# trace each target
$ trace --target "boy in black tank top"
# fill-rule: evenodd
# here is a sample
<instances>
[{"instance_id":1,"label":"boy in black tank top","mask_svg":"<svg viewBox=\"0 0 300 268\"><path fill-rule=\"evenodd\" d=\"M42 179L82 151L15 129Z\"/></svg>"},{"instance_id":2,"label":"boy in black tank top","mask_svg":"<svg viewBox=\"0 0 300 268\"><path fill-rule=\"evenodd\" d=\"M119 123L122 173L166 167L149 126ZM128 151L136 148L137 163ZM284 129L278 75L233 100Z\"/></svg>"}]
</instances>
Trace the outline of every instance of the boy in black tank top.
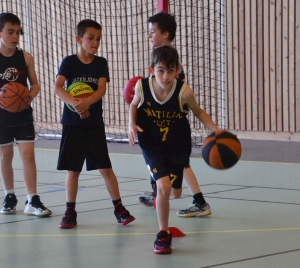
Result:
<instances>
[{"instance_id":1,"label":"boy in black tank top","mask_svg":"<svg viewBox=\"0 0 300 268\"><path fill-rule=\"evenodd\" d=\"M138 81L135 87L135 94L130 106L129 115L129 123L128 136L130 145L133 146L137 137L146 163L151 175L156 182L157 188L156 207L159 225L159 230L154 245L154 252L158 254L168 254L172 253L171 244L172 236L169 232L168 220L169 216L169 200L172 189L175 183L179 189L182 187L183 171L189 161L191 150L191 136L189 123L187 117L189 110L211 131L216 131L218 128L207 114L200 107L196 100L192 90L187 84L175 78L179 68L178 54L176 49L170 46L162 46L153 50L151 57L151 66L149 70L152 76Z\"/></svg>"},{"instance_id":2,"label":"boy in black tank top","mask_svg":"<svg viewBox=\"0 0 300 268\"><path fill-rule=\"evenodd\" d=\"M37 194L37 176L34 152L34 146L35 134L33 122L32 108L30 105L31 101L36 97L40 90L34 67L34 61L32 55L18 48L19 39L22 32L21 23L18 17L11 13L0 13L0 90L6 84L10 82L17 82L28 88L27 79L30 83L29 93L30 100L26 109L16 113L9 112L3 109L5 105L5 99L1 99L1 93L0 96L0 143L1 172L4 191L6 196L0 213L5 214L16 214L16 206L18 201L14 192L14 183L12 163L13 159L13 146L15 140L17 144L23 164L23 172L27 195L27 199L25 206L24 213L28 215L43 216L49 216L52 212L41 203L40 198Z\"/></svg>"},{"instance_id":3,"label":"boy in black tank top","mask_svg":"<svg viewBox=\"0 0 300 268\"><path fill-rule=\"evenodd\" d=\"M174 16L163 11L151 17L148 20L150 30L149 37L151 41L154 48L164 45L171 45L172 41L174 40L177 26ZM188 186L193 196L193 201L191 205L186 209L181 210L177 212L177 216L184 217L207 216L211 214L211 210L209 205L204 198L200 188L196 177L188 161L186 164L184 171L184 179ZM155 198L156 185L155 181L151 180L151 185L154 191L152 192L145 192L145 195L138 197L138 201L143 205L151 207L153 206ZM173 184L173 190L170 197L177 198L181 198L182 188L175 184ZM176 78L183 81L185 80L185 74L181 64Z\"/></svg>"}]
</instances>

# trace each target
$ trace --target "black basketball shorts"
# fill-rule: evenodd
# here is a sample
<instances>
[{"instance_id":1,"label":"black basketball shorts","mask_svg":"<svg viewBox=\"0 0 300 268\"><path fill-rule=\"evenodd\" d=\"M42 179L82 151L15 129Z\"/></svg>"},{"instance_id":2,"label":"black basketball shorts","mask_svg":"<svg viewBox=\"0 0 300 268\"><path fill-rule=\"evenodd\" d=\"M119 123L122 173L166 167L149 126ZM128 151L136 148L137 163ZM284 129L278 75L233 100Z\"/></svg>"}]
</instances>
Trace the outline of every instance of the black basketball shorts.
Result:
<instances>
[{"instance_id":1,"label":"black basketball shorts","mask_svg":"<svg viewBox=\"0 0 300 268\"><path fill-rule=\"evenodd\" d=\"M26 124L17 126L5 127L0 127L0 146L4 146L12 144L16 141L16 143L21 143L34 142L35 140L35 131L33 122L31 122Z\"/></svg>"},{"instance_id":2,"label":"black basketball shorts","mask_svg":"<svg viewBox=\"0 0 300 268\"><path fill-rule=\"evenodd\" d=\"M150 174L150 183L151 185L156 183L156 182ZM184 166L184 169L190 168L190 165L188 161Z\"/></svg>"},{"instance_id":3,"label":"black basketball shorts","mask_svg":"<svg viewBox=\"0 0 300 268\"><path fill-rule=\"evenodd\" d=\"M59 154L58 161L57 170L66 170L70 171L81 172L83 166L85 160L86 162L86 170L90 170L103 169L111 168L111 162L109 157L104 126L90 127L83 127L63 125L62 137L61 141Z\"/></svg>"},{"instance_id":4,"label":"black basketball shorts","mask_svg":"<svg viewBox=\"0 0 300 268\"><path fill-rule=\"evenodd\" d=\"M159 153L155 150L143 150L143 155L151 177L151 181L156 181L162 177L169 176L172 183L172 188L178 189L182 188L183 174L183 169L189 165L189 152L185 153L175 156L175 154Z\"/></svg>"}]
</instances>

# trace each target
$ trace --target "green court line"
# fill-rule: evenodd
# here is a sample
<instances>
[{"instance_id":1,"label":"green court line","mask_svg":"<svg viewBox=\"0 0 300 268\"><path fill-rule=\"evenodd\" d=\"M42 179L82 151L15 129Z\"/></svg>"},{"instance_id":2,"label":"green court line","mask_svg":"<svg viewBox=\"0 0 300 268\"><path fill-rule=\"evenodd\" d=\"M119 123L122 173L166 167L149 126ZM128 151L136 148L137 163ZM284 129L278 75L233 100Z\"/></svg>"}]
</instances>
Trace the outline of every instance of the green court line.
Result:
<instances>
[{"instance_id":1,"label":"green court line","mask_svg":"<svg viewBox=\"0 0 300 268\"><path fill-rule=\"evenodd\" d=\"M127 236L148 235L155 235L158 233L154 232L144 232L140 233L112 233L81 234L75 233L77 234L23 234L25 235L19 234L20 235L16 234L15 235L11 234L0 234L0 238L9 238L16 237L14 238L39 237L85 237L118 236ZM279 228L259 229L237 230L227 230L205 231L184 231L185 234L207 234L228 233L254 233L259 232L292 231L299 231L300 227L296 227L294 228Z\"/></svg>"}]
</instances>

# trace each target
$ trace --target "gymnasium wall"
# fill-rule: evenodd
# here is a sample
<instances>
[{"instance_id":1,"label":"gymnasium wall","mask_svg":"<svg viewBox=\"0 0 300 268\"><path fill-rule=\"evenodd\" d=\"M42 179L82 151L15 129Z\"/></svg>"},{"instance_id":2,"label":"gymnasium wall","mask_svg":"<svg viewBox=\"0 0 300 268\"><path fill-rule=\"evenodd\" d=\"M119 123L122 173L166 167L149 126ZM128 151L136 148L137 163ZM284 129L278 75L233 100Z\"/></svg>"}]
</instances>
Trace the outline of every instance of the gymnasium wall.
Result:
<instances>
[{"instance_id":1,"label":"gymnasium wall","mask_svg":"<svg viewBox=\"0 0 300 268\"><path fill-rule=\"evenodd\" d=\"M237 134L240 138L292 140L300 141L300 11L300 0L233 0L215 1L211 0L191 1L179 1L170 1L169 10L175 14L179 24L179 34L176 38L175 45L180 48L179 53L187 72L187 81L193 88L200 104L213 118L218 124ZM109 94L105 97L105 121L108 131L122 137L126 136L126 126L128 109L122 97L122 89L128 78L138 75L146 76L151 47L147 38L147 18L157 11L157 0L147 1L69 1L63 0L35 1L3 0L0 4L1 11L14 11L22 21L25 33L21 40L20 46L34 55L36 62L38 76L42 90L35 103L35 117L39 124L40 129L49 129L53 132L60 131L60 120L63 103L53 94L53 86L58 67L63 57L77 51L74 35L74 29L79 20L87 17L99 20L104 27L103 41L101 47L101 55L108 55L112 79L108 89ZM226 53L224 64L218 56L221 51L220 30L215 26L210 26L212 21L220 21L220 3L225 3L225 31ZM194 132L201 127L193 119L191 123ZM223 96L215 98L221 93L225 81L225 99L223 107ZM29 21L26 13L25 2L29 3ZM225 79L221 81L223 64L226 71ZM117 21L113 18L114 13L124 20ZM197 21L198 16L203 18L202 22ZM197 38L197 31L202 33ZM218 60L221 65L215 65ZM32 30L28 32L28 25Z\"/></svg>"},{"instance_id":2,"label":"gymnasium wall","mask_svg":"<svg viewBox=\"0 0 300 268\"><path fill-rule=\"evenodd\" d=\"M226 111L227 127L237 133L241 137L257 139L272 139L300 141L300 38L300 0L226 0L226 85L227 107Z\"/></svg>"}]
</instances>

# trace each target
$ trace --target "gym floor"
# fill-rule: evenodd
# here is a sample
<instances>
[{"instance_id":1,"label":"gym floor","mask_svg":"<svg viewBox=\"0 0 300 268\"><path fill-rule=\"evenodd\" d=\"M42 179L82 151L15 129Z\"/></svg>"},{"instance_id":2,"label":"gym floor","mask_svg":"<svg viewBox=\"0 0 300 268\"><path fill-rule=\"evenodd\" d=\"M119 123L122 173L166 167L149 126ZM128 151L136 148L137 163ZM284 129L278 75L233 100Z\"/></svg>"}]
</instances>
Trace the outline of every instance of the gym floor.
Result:
<instances>
[{"instance_id":1,"label":"gym floor","mask_svg":"<svg viewBox=\"0 0 300 268\"><path fill-rule=\"evenodd\" d=\"M38 173L38 191L42 201L53 213L51 217L41 218L23 215L26 194L22 177L22 167L16 146L14 161L16 195L19 201L16 215L0 215L0 259L1 267L31 268L44 267L84 268L95 267L107 268L116 267L128 268L137 267L149 268L158 267L173 267L206 268L210 267L251 268L256 267L269 268L299 268L300 258L300 210L300 143L290 142L241 140L243 153L240 161L231 169L224 171L215 170L206 165L201 156L201 148L193 148L191 165L197 177L203 193L212 210L212 216L200 218L178 218L175 211L188 207L192 200L191 194L184 184L182 199L171 200L170 226L179 228L186 236L172 239L173 255L157 255L153 253L153 244L158 228L156 213L155 209L142 206L137 201L137 197L145 191L150 191L149 176L139 146L130 147L127 143L108 143L111 158L114 170L118 178L123 204L137 219L126 226L122 226L116 222L111 200L105 187L104 180L97 171L87 172L84 167L80 179L77 201L78 225L75 229L64 230L57 228L65 211L65 182L66 172L56 170L59 141L39 139L36 142L36 158ZM1 185L0 198L4 199L4 193Z\"/></svg>"}]
</instances>

